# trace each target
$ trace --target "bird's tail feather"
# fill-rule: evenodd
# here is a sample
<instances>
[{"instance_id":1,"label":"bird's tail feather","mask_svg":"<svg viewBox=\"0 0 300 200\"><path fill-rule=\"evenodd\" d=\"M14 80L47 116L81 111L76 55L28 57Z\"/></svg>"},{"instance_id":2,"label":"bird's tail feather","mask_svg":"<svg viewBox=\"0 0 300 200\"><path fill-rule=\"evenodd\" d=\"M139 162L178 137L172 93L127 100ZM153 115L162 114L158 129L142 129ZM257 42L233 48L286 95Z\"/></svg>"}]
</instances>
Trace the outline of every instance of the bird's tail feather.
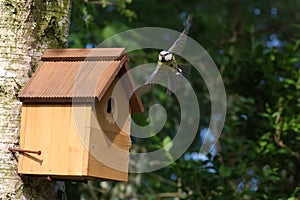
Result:
<instances>
[{"instance_id":1,"label":"bird's tail feather","mask_svg":"<svg viewBox=\"0 0 300 200\"><path fill-rule=\"evenodd\" d=\"M189 64L178 64L178 69L179 67L182 71L181 73L187 80L189 78L191 71L192 66Z\"/></svg>"}]
</instances>

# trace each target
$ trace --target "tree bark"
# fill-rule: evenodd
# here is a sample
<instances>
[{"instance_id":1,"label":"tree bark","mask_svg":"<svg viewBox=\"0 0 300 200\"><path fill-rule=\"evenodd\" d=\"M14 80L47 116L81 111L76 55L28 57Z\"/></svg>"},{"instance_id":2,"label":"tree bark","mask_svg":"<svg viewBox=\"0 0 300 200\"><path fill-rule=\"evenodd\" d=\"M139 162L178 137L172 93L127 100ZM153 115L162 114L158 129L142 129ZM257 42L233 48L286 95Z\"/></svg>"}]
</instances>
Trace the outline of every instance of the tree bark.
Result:
<instances>
[{"instance_id":1,"label":"tree bark","mask_svg":"<svg viewBox=\"0 0 300 200\"><path fill-rule=\"evenodd\" d=\"M0 199L65 199L64 182L49 181L44 179L31 177L19 177L17 173L17 154L13 154L7 150L9 147L18 145L20 124L20 112L21 104L17 98L19 92L29 79L32 73L38 65L43 51L48 48L58 48L67 46L67 39L69 27L70 9L70 0L0 0Z\"/></svg>"}]
</instances>

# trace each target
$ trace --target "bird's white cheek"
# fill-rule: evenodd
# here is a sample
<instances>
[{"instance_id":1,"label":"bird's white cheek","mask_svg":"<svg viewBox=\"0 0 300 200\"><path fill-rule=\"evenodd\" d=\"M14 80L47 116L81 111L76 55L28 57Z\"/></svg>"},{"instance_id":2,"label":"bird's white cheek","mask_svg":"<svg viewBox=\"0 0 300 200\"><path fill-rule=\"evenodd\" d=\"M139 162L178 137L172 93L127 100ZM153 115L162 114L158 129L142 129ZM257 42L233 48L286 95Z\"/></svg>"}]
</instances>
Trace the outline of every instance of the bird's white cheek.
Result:
<instances>
[{"instance_id":1,"label":"bird's white cheek","mask_svg":"<svg viewBox=\"0 0 300 200\"><path fill-rule=\"evenodd\" d=\"M158 57L159 62L160 61L162 61L162 56L160 54Z\"/></svg>"},{"instance_id":2,"label":"bird's white cheek","mask_svg":"<svg viewBox=\"0 0 300 200\"><path fill-rule=\"evenodd\" d=\"M172 54L169 54L165 56L165 60L167 61L171 61L172 59Z\"/></svg>"}]
</instances>

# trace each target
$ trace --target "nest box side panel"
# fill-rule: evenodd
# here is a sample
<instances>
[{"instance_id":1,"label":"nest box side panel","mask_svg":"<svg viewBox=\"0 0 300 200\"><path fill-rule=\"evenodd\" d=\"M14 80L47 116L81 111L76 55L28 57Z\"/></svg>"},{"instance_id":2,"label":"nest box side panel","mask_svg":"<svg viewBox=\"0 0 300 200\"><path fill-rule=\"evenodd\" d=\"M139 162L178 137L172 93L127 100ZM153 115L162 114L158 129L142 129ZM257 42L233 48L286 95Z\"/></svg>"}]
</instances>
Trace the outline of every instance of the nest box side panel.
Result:
<instances>
[{"instance_id":1,"label":"nest box side panel","mask_svg":"<svg viewBox=\"0 0 300 200\"><path fill-rule=\"evenodd\" d=\"M89 157L88 175L94 177L122 181L127 181L128 179L129 147L123 144L130 141L126 135L122 134L118 134L111 132L105 131L101 131L98 129L93 129L91 132L91 145Z\"/></svg>"},{"instance_id":2,"label":"nest box side panel","mask_svg":"<svg viewBox=\"0 0 300 200\"><path fill-rule=\"evenodd\" d=\"M82 110L81 121L75 121L71 104L23 104L22 110L22 114L20 146L21 149L36 150L40 150L42 155L30 154L20 154L19 159L18 173L23 174L46 175L54 175L69 176L67 175L79 176L86 175L87 167L87 151L78 134L79 130L89 131L87 124L89 125L90 115L90 106L82 105L78 108ZM89 133L85 132L83 137L88 137Z\"/></svg>"},{"instance_id":3,"label":"nest box side panel","mask_svg":"<svg viewBox=\"0 0 300 200\"><path fill-rule=\"evenodd\" d=\"M102 129L117 133L123 132L130 136L130 129L131 119L130 106L128 98L126 93L122 85L123 84L117 84L120 78L116 78L112 83L102 98L100 102L98 101L95 102L95 109L94 116L96 116L98 123ZM117 120L117 122L114 121Z\"/></svg>"},{"instance_id":4,"label":"nest box side panel","mask_svg":"<svg viewBox=\"0 0 300 200\"><path fill-rule=\"evenodd\" d=\"M104 95L100 102L98 101L95 102L95 109L93 110L91 122L92 126L90 140L90 152L89 159L88 174L97 177L105 178L114 180L127 181L128 177L129 150L130 148L130 124L131 116L129 110L128 100L123 87L119 84L119 88L115 88L116 83L119 79L115 79L112 84ZM115 99L111 99L113 89L116 93ZM118 124L114 120L114 116L118 118Z\"/></svg>"}]
</instances>

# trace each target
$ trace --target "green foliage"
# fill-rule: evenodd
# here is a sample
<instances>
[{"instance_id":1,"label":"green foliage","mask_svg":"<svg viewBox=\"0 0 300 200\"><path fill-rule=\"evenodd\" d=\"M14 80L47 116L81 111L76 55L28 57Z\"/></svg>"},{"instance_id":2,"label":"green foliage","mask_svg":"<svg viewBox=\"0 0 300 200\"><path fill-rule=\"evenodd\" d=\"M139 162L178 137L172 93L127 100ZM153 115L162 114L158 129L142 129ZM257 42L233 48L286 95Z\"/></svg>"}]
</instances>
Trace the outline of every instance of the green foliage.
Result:
<instances>
[{"instance_id":1,"label":"green foliage","mask_svg":"<svg viewBox=\"0 0 300 200\"><path fill-rule=\"evenodd\" d=\"M300 6L300 2L295 0L281 1L259 1L222 0L202 1L191 0L187 2L179 1L140 0L126 1L112 1L83 2L77 1L73 4L70 47L84 47L88 44L95 46L106 38L119 32L136 27L149 26L163 27L181 31L187 13L192 13L194 17L190 36L201 44L209 53L218 66L226 87L228 106L226 122L220 141L216 146L217 154L212 154L202 160L197 157L201 141L200 137L196 137L191 147L181 158L171 165L155 172L140 174L130 174L129 183L96 182L89 186L72 184L68 187L70 195L75 192L74 186L79 191L76 196L84 196L89 199L172 199L176 197L184 199L296 199L300 197L300 83L300 20L297 10ZM167 145L172 145L171 141L180 122L180 108L174 96L166 97L165 89L157 86L142 97L146 112L140 115L133 116L136 123L143 125L148 123L148 111L150 106L158 102L165 108L168 114L168 119L162 131L158 134L146 139L133 138L132 152L149 152ZM207 128L210 119L210 105L209 94L201 77L193 68L190 79L199 100L201 113L200 130ZM157 52L152 50L130 52L130 67L145 63L156 62Z\"/></svg>"}]
</instances>

